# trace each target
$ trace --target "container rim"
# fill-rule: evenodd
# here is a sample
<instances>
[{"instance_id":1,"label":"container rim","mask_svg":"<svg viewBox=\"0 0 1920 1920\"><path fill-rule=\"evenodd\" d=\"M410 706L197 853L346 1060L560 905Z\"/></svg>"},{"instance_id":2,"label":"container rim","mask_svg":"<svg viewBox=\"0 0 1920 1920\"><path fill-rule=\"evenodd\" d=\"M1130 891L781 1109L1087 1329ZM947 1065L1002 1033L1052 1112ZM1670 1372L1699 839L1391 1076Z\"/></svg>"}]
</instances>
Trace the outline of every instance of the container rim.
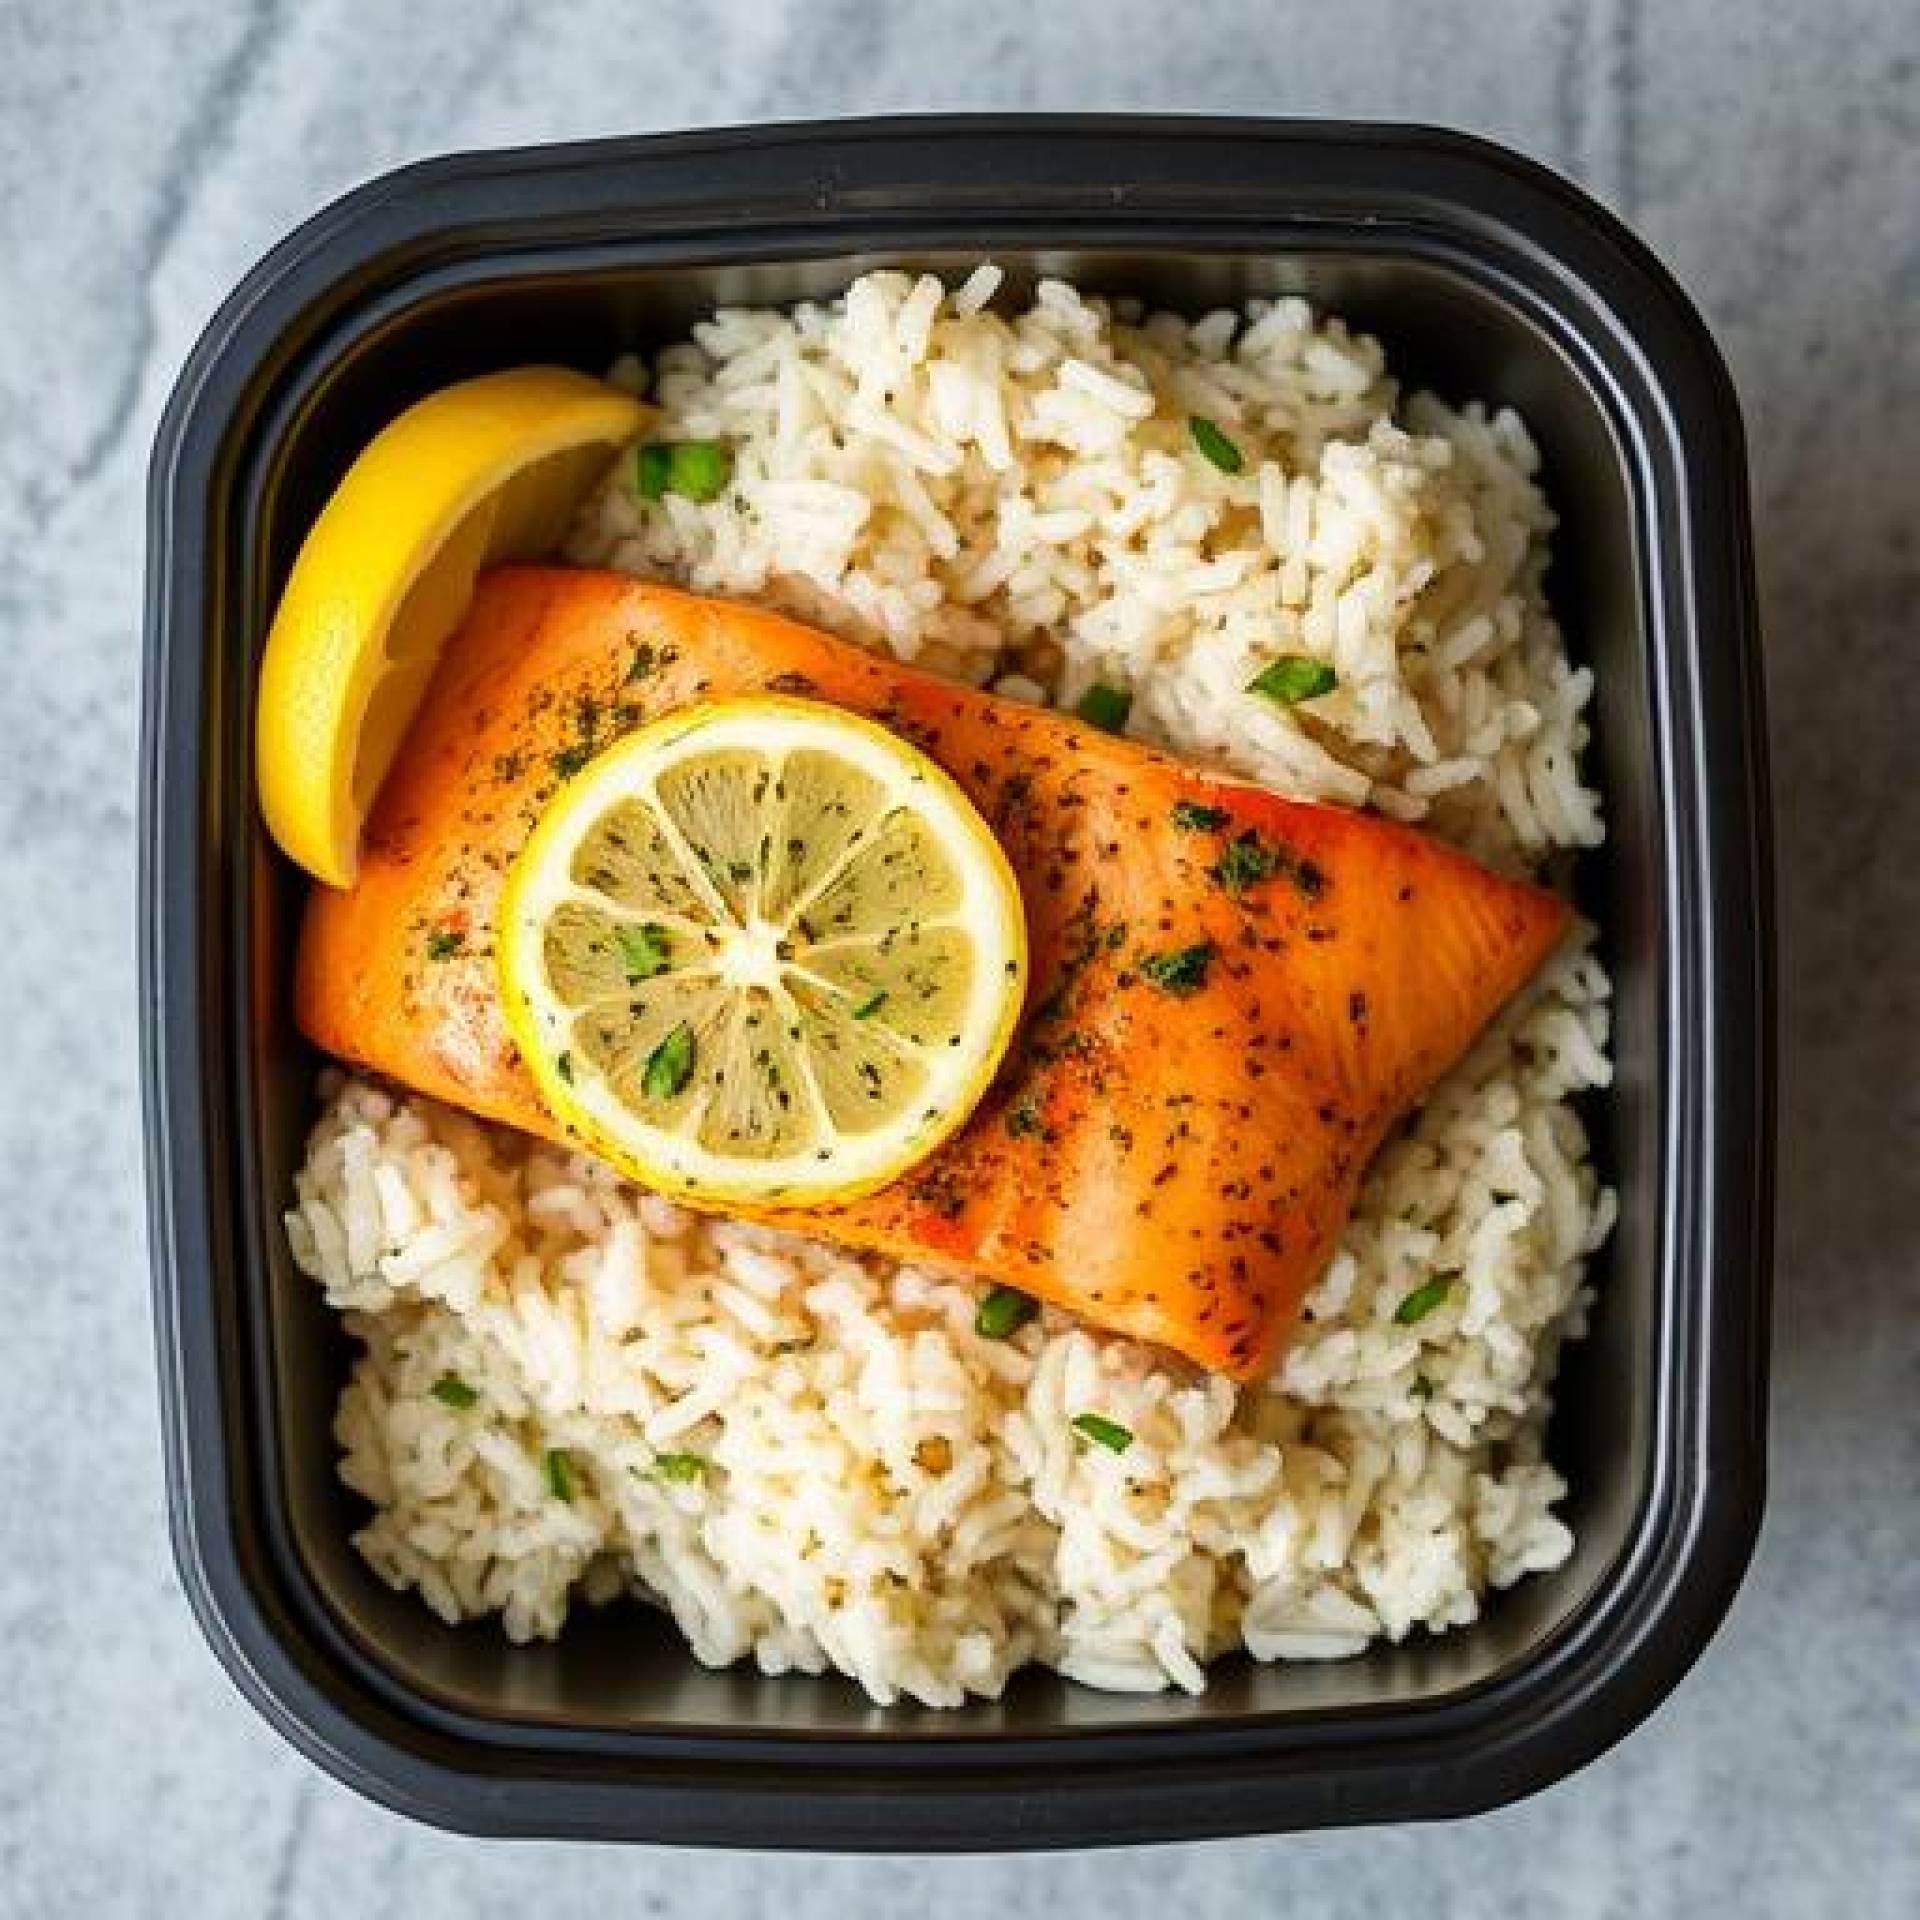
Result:
<instances>
[{"instance_id":1,"label":"container rim","mask_svg":"<svg viewBox=\"0 0 1920 1920\"><path fill-rule=\"evenodd\" d=\"M342 196L273 248L220 308L185 363L161 423L150 473L140 899L143 1061L156 1322L172 1536L183 1585L214 1650L242 1691L293 1743L349 1784L403 1812L468 1831L892 1849L1096 1844L1467 1813L1504 1803L1586 1763L1646 1717L1699 1655L1743 1576L1762 1510L1773 1111L1771 882L1759 839L1767 805L1741 429L1730 379L1697 314L1643 246L1575 187L1490 142L1423 126L1102 114L909 116L715 129L450 156L413 163ZM535 1767L505 1779L475 1769L530 1747L459 1715L357 1689L350 1711L327 1685L344 1653L236 1531L234 1330L188 1308L234 1248L208 1188L209 1148L234 1130L209 1064L222 1050L193 993L199 957L185 895L203 860L197 708L223 583L202 566L211 493L229 473L240 392L374 307L487 261L637 242L605 231L611 212L638 208L686 245L720 236L738 261L941 245L940 235L1046 234L1048 245L1226 252L1236 234L1271 252L1323 248L1432 252L1496 284L1576 351L1633 432L1679 534L1666 542L1669 639L1657 663L1676 782L1660 796L1668 858L1689 876L1694 924L1669 924L1665 964L1707 1044L1682 1106L1671 1254L1701 1280L1671 1337L1663 1399L1683 1375L1695 1396L1689 1420L1667 1404L1656 1493L1612 1590L1596 1594L1513 1668L1435 1702L1163 1728L921 1738L780 1732L624 1734L617 1773L593 1738L541 1742ZM1717 1123L1722 1101L1756 1119L1745 1132Z\"/></svg>"}]
</instances>

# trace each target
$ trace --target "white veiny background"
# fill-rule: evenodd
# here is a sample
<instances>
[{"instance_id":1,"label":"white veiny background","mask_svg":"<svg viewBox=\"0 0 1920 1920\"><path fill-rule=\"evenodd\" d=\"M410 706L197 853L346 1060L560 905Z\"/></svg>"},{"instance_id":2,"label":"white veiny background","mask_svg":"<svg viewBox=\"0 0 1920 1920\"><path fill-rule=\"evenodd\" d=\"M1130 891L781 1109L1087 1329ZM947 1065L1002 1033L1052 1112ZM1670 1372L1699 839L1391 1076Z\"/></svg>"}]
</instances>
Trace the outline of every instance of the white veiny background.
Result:
<instances>
[{"instance_id":1,"label":"white veiny background","mask_svg":"<svg viewBox=\"0 0 1920 1920\"><path fill-rule=\"evenodd\" d=\"M1916 961L1920 959L1914 754L1920 599L1920 20L1904 0L1422 2L1119 0L832 0L407 1L0 0L0 1001L7 1023L0 1093L0 1915L563 1916L603 1912L867 1920L902 1912L1135 1920L1165 1914L1849 1915L1920 1912L1920 1582L1916 1582ZM367 174L432 150L691 124L922 107L1167 108L1422 118L1494 134L1574 173L1641 228L1703 304L1731 359L1749 413L1771 686L1789 1021L1771 1512L1754 1572L1720 1640L1656 1718L1581 1778L1473 1824L1078 1857L883 1863L471 1843L418 1829L352 1798L284 1750L231 1691L189 1622L165 1550L141 1220L132 913L142 476L155 417L180 358L221 293L288 226Z\"/></svg>"}]
</instances>

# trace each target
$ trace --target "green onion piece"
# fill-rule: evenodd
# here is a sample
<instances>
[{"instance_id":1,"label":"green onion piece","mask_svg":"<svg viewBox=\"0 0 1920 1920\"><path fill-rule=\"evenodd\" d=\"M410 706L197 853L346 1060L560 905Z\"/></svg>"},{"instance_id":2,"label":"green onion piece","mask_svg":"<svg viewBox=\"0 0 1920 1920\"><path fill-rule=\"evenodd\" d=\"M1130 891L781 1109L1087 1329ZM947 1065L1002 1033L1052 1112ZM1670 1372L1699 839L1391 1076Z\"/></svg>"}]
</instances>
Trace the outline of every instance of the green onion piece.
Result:
<instances>
[{"instance_id":1,"label":"green onion piece","mask_svg":"<svg viewBox=\"0 0 1920 1920\"><path fill-rule=\"evenodd\" d=\"M1117 1454L1126 1452L1135 1437L1129 1428L1100 1414L1088 1412L1075 1416L1071 1422L1072 1427L1089 1441Z\"/></svg>"},{"instance_id":2,"label":"green onion piece","mask_svg":"<svg viewBox=\"0 0 1920 1920\"><path fill-rule=\"evenodd\" d=\"M1211 464L1226 474L1235 475L1242 471L1245 463L1240 447L1215 423L1206 417L1195 416L1189 419L1189 430L1198 449Z\"/></svg>"},{"instance_id":3,"label":"green onion piece","mask_svg":"<svg viewBox=\"0 0 1920 1920\"><path fill-rule=\"evenodd\" d=\"M1454 1276L1442 1274L1411 1290L1400 1302L1393 1315L1394 1321L1401 1325L1412 1325L1422 1320L1444 1302L1450 1293Z\"/></svg>"},{"instance_id":4,"label":"green onion piece","mask_svg":"<svg viewBox=\"0 0 1920 1920\"><path fill-rule=\"evenodd\" d=\"M732 476L733 462L731 452L724 446L714 441L687 441L671 446L667 489L698 504L710 503L724 492Z\"/></svg>"},{"instance_id":5,"label":"green onion piece","mask_svg":"<svg viewBox=\"0 0 1920 1920\"><path fill-rule=\"evenodd\" d=\"M976 1314L975 1331L983 1337L996 1340L1007 1339L1031 1322L1039 1312L1039 1303L1031 1296L1012 1286L995 1286L982 1300Z\"/></svg>"},{"instance_id":6,"label":"green onion piece","mask_svg":"<svg viewBox=\"0 0 1920 1920\"><path fill-rule=\"evenodd\" d=\"M543 1457L543 1470L546 1483L554 1497L565 1503L571 1503L575 1496L576 1486L573 1463L570 1454L564 1449L547 1449Z\"/></svg>"},{"instance_id":7,"label":"green onion piece","mask_svg":"<svg viewBox=\"0 0 1920 1920\"><path fill-rule=\"evenodd\" d=\"M689 1484L703 1480L711 1468L711 1463L703 1456L689 1452L666 1452L656 1457L653 1467L654 1476L672 1484Z\"/></svg>"},{"instance_id":8,"label":"green onion piece","mask_svg":"<svg viewBox=\"0 0 1920 1920\"><path fill-rule=\"evenodd\" d=\"M1184 799L1174 803L1169 816L1177 829L1190 832L1215 831L1227 824L1230 817L1225 809Z\"/></svg>"},{"instance_id":9,"label":"green onion piece","mask_svg":"<svg viewBox=\"0 0 1920 1920\"><path fill-rule=\"evenodd\" d=\"M1215 950L1211 942L1202 942L1188 947L1145 956L1138 964L1142 975L1160 989L1177 997L1187 997L1203 987Z\"/></svg>"},{"instance_id":10,"label":"green onion piece","mask_svg":"<svg viewBox=\"0 0 1920 1920\"><path fill-rule=\"evenodd\" d=\"M644 500L657 501L663 498L669 487L672 469L673 449L665 443L651 442L641 445L637 451L635 471L637 491Z\"/></svg>"},{"instance_id":11,"label":"green onion piece","mask_svg":"<svg viewBox=\"0 0 1920 1920\"><path fill-rule=\"evenodd\" d=\"M867 999L853 1009L852 1015L854 1019L863 1021L873 1016L884 1006L889 996L886 990L882 989L875 992Z\"/></svg>"},{"instance_id":12,"label":"green onion piece","mask_svg":"<svg viewBox=\"0 0 1920 1920\"><path fill-rule=\"evenodd\" d=\"M629 983L637 983L650 979L667 970L670 964L670 948L667 930L653 922L636 926L625 924L616 927L615 938Z\"/></svg>"},{"instance_id":13,"label":"green onion piece","mask_svg":"<svg viewBox=\"0 0 1920 1920\"><path fill-rule=\"evenodd\" d=\"M1338 674L1331 664L1300 654L1280 654L1249 682L1246 690L1260 695L1281 706L1290 706L1318 698L1334 690L1338 683Z\"/></svg>"},{"instance_id":14,"label":"green onion piece","mask_svg":"<svg viewBox=\"0 0 1920 1920\"><path fill-rule=\"evenodd\" d=\"M432 1396L446 1406L458 1410L471 1409L478 1401L479 1395L477 1391L457 1375L449 1373L437 1380L430 1389Z\"/></svg>"},{"instance_id":15,"label":"green onion piece","mask_svg":"<svg viewBox=\"0 0 1920 1920\"><path fill-rule=\"evenodd\" d=\"M1124 728L1131 711L1132 697L1131 691L1103 682L1094 682L1081 697L1076 708L1077 715L1089 724L1109 733L1120 733Z\"/></svg>"},{"instance_id":16,"label":"green onion piece","mask_svg":"<svg viewBox=\"0 0 1920 1920\"><path fill-rule=\"evenodd\" d=\"M695 1060L695 1039L691 1027L682 1021L652 1051L644 1068L642 1085L644 1093L651 1099L670 1099L684 1090L692 1077Z\"/></svg>"},{"instance_id":17,"label":"green onion piece","mask_svg":"<svg viewBox=\"0 0 1920 1920\"><path fill-rule=\"evenodd\" d=\"M464 932L458 929L446 928L436 928L429 933L427 941L427 952L429 959L438 962L445 961L462 950L465 940Z\"/></svg>"}]
</instances>

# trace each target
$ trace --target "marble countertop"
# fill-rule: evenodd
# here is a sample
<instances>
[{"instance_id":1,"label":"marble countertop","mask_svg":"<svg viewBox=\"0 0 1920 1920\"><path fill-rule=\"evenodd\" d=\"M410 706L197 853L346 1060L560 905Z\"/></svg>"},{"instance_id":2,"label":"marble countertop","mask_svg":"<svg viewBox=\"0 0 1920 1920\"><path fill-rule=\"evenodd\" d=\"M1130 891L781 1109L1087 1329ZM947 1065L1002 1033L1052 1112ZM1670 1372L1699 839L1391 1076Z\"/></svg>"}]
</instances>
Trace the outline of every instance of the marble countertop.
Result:
<instances>
[{"instance_id":1,"label":"marble countertop","mask_svg":"<svg viewBox=\"0 0 1920 1920\"><path fill-rule=\"evenodd\" d=\"M1737 0L1482 0L1472 8L1355 0L1312 10L1251 0L938 0L702 0L696 3L288 0L12 0L0 22L0 692L11 749L0 764L0 1005L12 1013L1 1091L0 1348L0 1916L196 1916L697 1914L874 1920L901 1912L1133 1920L1165 1914L1847 1915L1854 1920L1920 1912L1920 1581L1915 1577L1920 1229L1920 789L1913 777L1920 655L1920 22L1905 0L1750 7ZM1039 1859L873 1862L471 1843L418 1828L362 1802L297 1759L234 1694L188 1619L167 1553L146 1293L136 1087L133 850L143 471L158 410L194 333L235 278L293 222L367 175L428 151L679 125L910 108L1172 108L1394 117L1450 123L1505 139L1581 178L1643 231L1705 308L1735 369L1749 419L1773 714L1788 1033L1771 1510L1749 1583L1707 1657L1649 1723L1579 1777L1503 1813L1451 1826Z\"/></svg>"}]
</instances>

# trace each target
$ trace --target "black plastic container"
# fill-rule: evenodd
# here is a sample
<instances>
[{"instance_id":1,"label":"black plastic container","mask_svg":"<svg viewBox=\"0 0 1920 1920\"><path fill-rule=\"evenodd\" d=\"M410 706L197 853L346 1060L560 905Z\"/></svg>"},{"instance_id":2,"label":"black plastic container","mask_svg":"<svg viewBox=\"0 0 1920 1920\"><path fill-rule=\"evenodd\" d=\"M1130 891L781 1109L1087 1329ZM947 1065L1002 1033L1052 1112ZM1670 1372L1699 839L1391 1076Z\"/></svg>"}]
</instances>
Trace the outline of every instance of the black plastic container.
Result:
<instances>
[{"instance_id":1,"label":"black plastic container","mask_svg":"<svg viewBox=\"0 0 1920 1920\"><path fill-rule=\"evenodd\" d=\"M1112 1843L1459 1814L1503 1802L1580 1766L1647 1714L1699 1653L1742 1576L1762 1505L1772 1126L1770 941L1761 719L1741 432L1726 373L1693 311L1642 248L1580 193L1498 148L1424 130L1284 123L1015 117L749 129L450 159L382 179L306 224L253 272L214 320L178 381L152 472L141 925L152 1230L174 1540L187 1592L218 1655L262 1713L324 1767L391 1806L465 1830L793 1847L995 1849ZM1553 1437L1580 1545L1567 1567L1495 1599L1474 1628L1327 1667L1222 1666L1204 1698L1116 1698L1025 1675L1002 1701L951 1713L871 1708L849 1683L701 1671L663 1620L637 1609L583 1619L555 1646L514 1651L491 1626L451 1630L375 1581L347 1545L355 1504L335 1483L329 1420L347 1352L312 1288L291 1271L277 1222L312 1104L312 1060L290 1028L285 995L296 881L266 846L252 802L252 680L271 605L302 530L359 445L404 403L458 375L538 357L599 369L619 348L673 336L717 302L817 295L882 262L960 268L984 256L1185 308L1295 288L1380 335L1407 383L1519 405L1541 442L1561 528L1550 589L1574 647L1599 676L1593 772L1606 789L1611 837L1582 880L1617 982L1618 1085L1592 1116L1622 1217L1602 1262L1594 1334L1567 1355Z\"/></svg>"}]
</instances>

